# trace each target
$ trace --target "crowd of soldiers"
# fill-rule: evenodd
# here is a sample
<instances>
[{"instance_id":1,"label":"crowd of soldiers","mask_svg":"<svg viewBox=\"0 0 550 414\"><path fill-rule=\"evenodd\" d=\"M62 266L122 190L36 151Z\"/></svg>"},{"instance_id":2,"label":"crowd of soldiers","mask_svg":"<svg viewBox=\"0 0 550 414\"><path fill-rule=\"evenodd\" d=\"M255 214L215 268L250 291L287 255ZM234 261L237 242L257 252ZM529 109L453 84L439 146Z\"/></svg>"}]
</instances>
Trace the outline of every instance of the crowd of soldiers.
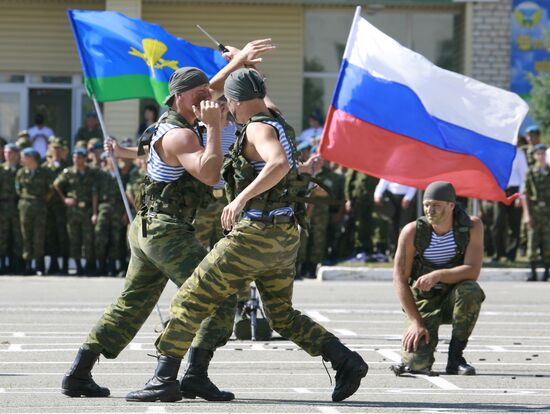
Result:
<instances>
[{"instance_id":1,"label":"crowd of soldiers","mask_svg":"<svg viewBox=\"0 0 550 414\"><path fill-rule=\"evenodd\" d=\"M330 264L340 261L388 262L396 252L396 235L406 223L422 215L422 209L417 207L418 194L414 194L405 206L403 194L393 194L388 188L383 192L382 201L377 197L376 190L381 181L377 178L324 161L318 177L330 190L330 196L321 187L315 190L315 197L330 197L331 203L311 203L307 209L310 220L309 236L302 237L298 261L298 276L313 277L319 264ZM502 203L483 201L476 213L483 219L485 226L485 253L490 263L513 264L520 255L526 257L532 269L528 281L538 280L536 270L541 264L544 268L542 280L546 281L549 277L550 254L550 170L546 146L541 143L541 130L535 126L529 126L518 141L518 159L525 158L525 169L517 168L519 163L515 159L512 175L518 174L517 182L510 182L506 192L508 196L518 192L522 193L522 197L518 198L509 206ZM299 145L302 159L307 159L317 148L322 130L314 125L316 114L310 114L310 129L318 131L312 137L308 133ZM473 210L474 201L459 197L457 201L463 208Z\"/></svg>"},{"instance_id":2,"label":"crowd of soldiers","mask_svg":"<svg viewBox=\"0 0 550 414\"><path fill-rule=\"evenodd\" d=\"M81 128L70 158L67 143L58 137L50 137L46 160L41 160L38 153L32 149L26 132L22 130L15 143L2 143L0 179L0 274L68 274L70 258L74 259L77 275L124 275L128 259L126 236L128 220L115 177L110 157L103 150L102 141L94 136L100 131L89 115L90 126ZM408 201L386 188L380 197L375 195L380 179L319 159L321 166L317 178L324 186L315 188L312 193L317 202L308 205L310 228L302 233L297 263L297 278L314 277L319 266L345 261L370 262L389 262L395 253L398 232L405 224L421 215L414 189ZM512 183L507 190L508 195L521 190L525 194L524 201L518 199L509 207L502 203L482 202L479 213L485 224L485 253L494 262L515 262L518 255L527 256L531 269L529 280L537 280L536 268L541 263L544 267L543 280L547 280L550 260L550 233L547 229L550 215L550 179L544 156L545 147L540 141L540 130L532 126L517 144L528 163L520 183ZM218 202L209 207L215 214L199 210L196 225L199 238L206 247L212 247L223 234L216 215L225 206L223 189L216 188L213 195ZM117 160L123 184L132 209L139 208L140 186L146 174L145 160ZM319 114L310 115L310 128L305 130L298 148L302 160L307 160L317 149L322 128ZM50 257L49 269L45 269L45 255ZM468 200L459 198L458 202L467 208Z\"/></svg>"},{"instance_id":3,"label":"crowd of soldiers","mask_svg":"<svg viewBox=\"0 0 550 414\"><path fill-rule=\"evenodd\" d=\"M39 152L31 146L27 132L21 131L15 143L2 143L0 163L0 270L0 274L55 274L66 275L69 271L69 258L74 259L77 275L124 275L128 256L126 240L127 217L117 184L111 159L103 150L102 140L94 137L78 140L71 152L64 139L53 136L49 139L46 159L41 159ZM131 206L135 209L139 204L139 185L145 175L145 163L140 160L136 161L117 159L118 166ZM45 265L45 255L50 257L48 270Z\"/></svg>"}]
</instances>

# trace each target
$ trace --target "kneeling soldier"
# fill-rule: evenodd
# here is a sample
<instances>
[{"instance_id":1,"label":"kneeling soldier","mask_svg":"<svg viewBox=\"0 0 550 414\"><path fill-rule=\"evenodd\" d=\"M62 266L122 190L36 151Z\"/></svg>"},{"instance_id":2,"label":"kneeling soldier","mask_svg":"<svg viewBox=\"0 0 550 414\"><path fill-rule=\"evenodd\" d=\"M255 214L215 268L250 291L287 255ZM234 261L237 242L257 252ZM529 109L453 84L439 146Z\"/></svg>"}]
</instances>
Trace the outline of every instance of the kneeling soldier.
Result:
<instances>
[{"instance_id":1,"label":"kneeling soldier","mask_svg":"<svg viewBox=\"0 0 550 414\"><path fill-rule=\"evenodd\" d=\"M479 277L483 254L483 225L479 218L469 216L457 205L454 187L447 182L433 182L426 189L423 202L425 215L405 226L400 235L394 264L394 285L402 306L407 316L407 323L402 343L402 362L391 367L395 374L412 373L430 374L438 341L438 329L441 324L453 324L446 374L475 375L475 369L467 363L462 355L477 320L485 295L476 281Z\"/></svg>"}]
</instances>

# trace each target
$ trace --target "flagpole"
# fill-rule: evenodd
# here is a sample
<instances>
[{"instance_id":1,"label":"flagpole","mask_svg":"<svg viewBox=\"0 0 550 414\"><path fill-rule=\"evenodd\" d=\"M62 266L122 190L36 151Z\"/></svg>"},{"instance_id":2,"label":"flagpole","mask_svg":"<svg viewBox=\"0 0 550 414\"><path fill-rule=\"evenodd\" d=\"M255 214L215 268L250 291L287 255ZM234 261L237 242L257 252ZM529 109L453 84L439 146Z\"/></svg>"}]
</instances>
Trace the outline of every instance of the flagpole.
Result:
<instances>
[{"instance_id":1,"label":"flagpole","mask_svg":"<svg viewBox=\"0 0 550 414\"><path fill-rule=\"evenodd\" d=\"M124 203L125 208L129 221L133 221L133 215L131 211L128 199L126 195L125 191L118 167L118 164L114 155L112 152L109 152L119 190ZM92 98L94 105L103 134L104 142L109 138L100 107L94 95Z\"/></svg>"},{"instance_id":2,"label":"flagpole","mask_svg":"<svg viewBox=\"0 0 550 414\"><path fill-rule=\"evenodd\" d=\"M351 48L350 44L351 39L355 36L356 29L358 20L360 19L361 11L362 10L361 6L357 6L355 12L351 28L348 37L346 44L346 47L344 51L343 59L348 59L351 52Z\"/></svg>"},{"instance_id":3,"label":"flagpole","mask_svg":"<svg viewBox=\"0 0 550 414\"><path fill-rule=\"evenodd\" d=\"M124 189L117 162L113 152L109 152L115 175L121 196L123 200L129 222L133 222L133 215L131 211L127 196ZM94 95L92 95L92 98L94 105L103 134L104 142L109 138L102 114L101 109ZM164 328L165 324L165 321L162 315L158 302L155 306L156 311Z\"/></svg>"}]
</instances>

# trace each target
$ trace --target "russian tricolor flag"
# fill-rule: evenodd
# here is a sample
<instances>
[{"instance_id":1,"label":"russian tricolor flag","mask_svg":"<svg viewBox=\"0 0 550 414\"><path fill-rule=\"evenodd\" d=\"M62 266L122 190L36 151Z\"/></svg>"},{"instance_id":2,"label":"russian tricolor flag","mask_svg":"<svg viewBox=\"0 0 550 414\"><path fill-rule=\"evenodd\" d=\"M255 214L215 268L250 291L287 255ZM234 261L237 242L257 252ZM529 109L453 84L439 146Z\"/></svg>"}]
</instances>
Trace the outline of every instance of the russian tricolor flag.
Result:
<instances>
[{"instance_id":1,"label":"russian tricolor flag","mask_svg":"<svg viewBox=\"0 0 550 414\"><path fill-rule=\"evenodd\" d=\"M324 158L377 177L422 189L434 181L450 181L461 196L510 202L504 192L508 182L516 149L514 144L522 121L528 110L527 104L515 94L437 67L422 56L402 46L363 19L358 7L350 33L331 106L328 112L320 149Z\"/></svg>"}]
</instances>

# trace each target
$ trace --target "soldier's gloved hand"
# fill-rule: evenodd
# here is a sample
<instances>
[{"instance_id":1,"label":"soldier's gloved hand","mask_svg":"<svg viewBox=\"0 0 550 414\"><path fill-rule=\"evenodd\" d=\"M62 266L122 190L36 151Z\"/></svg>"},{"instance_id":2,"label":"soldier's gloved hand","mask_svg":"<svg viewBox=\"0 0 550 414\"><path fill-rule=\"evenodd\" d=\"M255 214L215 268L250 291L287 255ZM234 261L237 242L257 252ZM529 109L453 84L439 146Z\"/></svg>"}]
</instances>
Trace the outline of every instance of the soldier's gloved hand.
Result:
<instances>
[{"instance_id":1,"label":"soldier's gloved hand","mask_svg":"<svg viewBox=\"0 0 550 414\"><path fill-rule=\"evenodd\" d=\"M423 324L417 322L413 322L405 334L402 341L404 349L408 352L413 352L417 350L420 341L423 337L426 344L429 344L430 340L430 336L429 332Z\"/></svg>"}]
</instances>

